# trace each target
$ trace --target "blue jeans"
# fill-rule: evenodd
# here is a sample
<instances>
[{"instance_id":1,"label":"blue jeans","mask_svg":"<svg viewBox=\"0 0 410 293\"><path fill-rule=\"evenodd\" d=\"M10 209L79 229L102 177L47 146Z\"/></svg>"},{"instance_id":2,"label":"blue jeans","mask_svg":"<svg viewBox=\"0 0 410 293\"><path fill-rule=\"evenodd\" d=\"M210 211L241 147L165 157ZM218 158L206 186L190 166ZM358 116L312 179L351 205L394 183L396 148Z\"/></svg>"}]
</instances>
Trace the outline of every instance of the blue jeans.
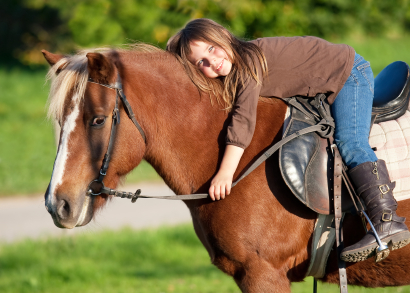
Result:
<instances>
[{"instance_id":1,"label":"blue jeans","mask_svg":"<svg viewBox=\"0 0 410 293\"><path fill-rule=\"evenodd\" d=\"M374 95L374 79L372 70L369 63L356 53L353 67L350 75L331 107L331 109L335 122L335 140L341 155L346 165L350 169L364 162L374 162L378 160L368 141L370 129L372 107Z\"/></svg>"}]
</instances>

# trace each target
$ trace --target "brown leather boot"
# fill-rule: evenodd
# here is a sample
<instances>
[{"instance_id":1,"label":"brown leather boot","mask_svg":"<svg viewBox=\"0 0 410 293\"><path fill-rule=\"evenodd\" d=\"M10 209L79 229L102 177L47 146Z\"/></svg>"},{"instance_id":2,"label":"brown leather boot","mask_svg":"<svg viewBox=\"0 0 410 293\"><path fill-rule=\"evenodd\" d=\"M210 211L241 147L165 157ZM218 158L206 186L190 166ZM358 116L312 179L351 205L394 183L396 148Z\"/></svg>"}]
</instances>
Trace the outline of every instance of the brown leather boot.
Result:
<instances>
[{"instance_id":1,"label":"brown leather boot","mask_svg":"<svg viewBox=\"0 0 410 293\"><path fill-rule=\"evenodd\" d=\"M392 250L399 249L410 243L410 233L405 223L405 218L396 215L397 203L392 192L395 186L395 182L391 182L385 162L382 159L375 162L366 162L359 165L350 170L349 174L356 191L363 200L367 208L368 215L381 241L387 245ZM372 256L378 247L375 236L372 230L369 230L365 236L360 241L355 244L345 248L340 255L341 259L347 262L356 262L364 260Z\"/></svg>"}]
</instances>

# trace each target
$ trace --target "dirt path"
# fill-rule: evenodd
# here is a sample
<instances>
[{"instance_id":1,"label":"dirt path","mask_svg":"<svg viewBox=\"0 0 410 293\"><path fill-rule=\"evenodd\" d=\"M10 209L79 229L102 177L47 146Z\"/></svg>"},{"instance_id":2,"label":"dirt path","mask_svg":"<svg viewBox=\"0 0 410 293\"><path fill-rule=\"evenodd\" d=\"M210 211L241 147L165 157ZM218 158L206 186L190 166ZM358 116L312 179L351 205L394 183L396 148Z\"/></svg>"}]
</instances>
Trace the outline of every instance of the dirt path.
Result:
<instances>
[{"instance_id":1,"label":"dirt path","mask_svg":"<svg viewBox=\"0 0 410 293\"><path fill-rule=\"evenodd\" d=\"M190 221L191 219L188 209L183 202L152 199L140 199L132 205L130 200L114 198L88 225L70 230L57 228L45 208L43 195L39 195L34 197L24 198L25 197L0 199L0 242L11 242L25 238L36 238L49 236L70 235L76 233L94 233L103 229L118 229L122 227L127 226L137 229L148 227L154 227L162 225L171 225ZM144 195L168 195L175 194L163 183L142 183L134 185L127 185L119 189L126 191L134 191L139 187Z\"/></svg>"}]
</instances>

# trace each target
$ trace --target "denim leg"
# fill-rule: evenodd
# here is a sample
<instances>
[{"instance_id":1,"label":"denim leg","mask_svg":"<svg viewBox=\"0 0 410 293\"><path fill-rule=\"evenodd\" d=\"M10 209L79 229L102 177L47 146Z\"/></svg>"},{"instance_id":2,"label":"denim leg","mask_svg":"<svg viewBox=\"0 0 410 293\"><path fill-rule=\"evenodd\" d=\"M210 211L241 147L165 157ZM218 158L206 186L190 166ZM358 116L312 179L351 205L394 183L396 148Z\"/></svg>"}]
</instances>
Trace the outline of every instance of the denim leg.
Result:
<instances>
[{"instance_id":1,"label":"denim leg","mask_svg":"<svg viewBox=\"0 0 410 293\"><path fill-rule=\"evenodd\" d=\"M352 71L344 86L338 95L331 107L332 113L336 124L335 131L335 140L345 164L350 169L364 162L374 162L378 160L368 141L370 129L371 115L374 93L374 77L369 62L365 61L360 55L356 54Z\"/></svg>"}]
</instances>

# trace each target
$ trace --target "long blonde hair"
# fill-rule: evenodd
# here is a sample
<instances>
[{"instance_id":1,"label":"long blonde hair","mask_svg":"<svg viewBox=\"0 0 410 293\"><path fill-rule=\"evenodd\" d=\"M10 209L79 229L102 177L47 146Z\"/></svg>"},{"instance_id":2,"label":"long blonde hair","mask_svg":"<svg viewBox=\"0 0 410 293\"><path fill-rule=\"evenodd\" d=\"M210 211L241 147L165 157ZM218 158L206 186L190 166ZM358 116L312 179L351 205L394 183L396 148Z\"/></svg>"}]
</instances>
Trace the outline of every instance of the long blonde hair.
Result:
<instances>
[{"instance_id":1,"label":"long blonde hair","mask_svg":"<svg viewBox=\"0 0 410 293\"><path fill-rule=\"evenodd\" d=\"M184 66L188 75L200 91L211 93L215 95L219 103L222 103L226 110L231 110L235 101L238 85L246 86L245 82L250 78L254 79L260 85L263 77L257 71L257 62L259 62L263 76L267 71L267 65L265 56L259 47L252 43L240 40L221 25L210 19L201 18L188 22L184 28L169 39L167 46L167 51L174 53ZM232 64L232 68L230 72L227 76L214 79L208 78L194 65L187 59L191 52L190 45L191 41L202 41L221 48L225 51L231 60Z\"/></svg>"}]
</instances>

